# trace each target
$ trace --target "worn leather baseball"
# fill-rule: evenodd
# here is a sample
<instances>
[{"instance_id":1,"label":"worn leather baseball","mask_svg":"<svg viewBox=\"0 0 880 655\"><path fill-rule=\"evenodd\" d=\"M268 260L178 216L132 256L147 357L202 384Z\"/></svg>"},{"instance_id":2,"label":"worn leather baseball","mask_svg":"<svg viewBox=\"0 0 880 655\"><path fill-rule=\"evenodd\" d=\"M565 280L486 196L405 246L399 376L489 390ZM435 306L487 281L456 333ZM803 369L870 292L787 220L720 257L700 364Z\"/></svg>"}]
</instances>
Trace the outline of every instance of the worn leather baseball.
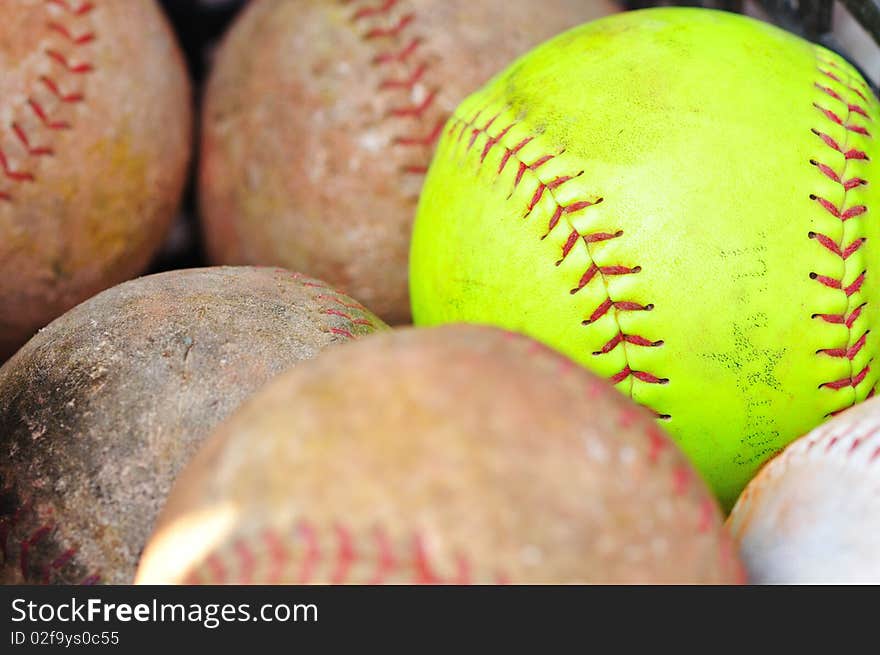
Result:
<instances>
[{"instance_id":1,"label":"worn leather baseball","mask_svg":"<svg viewBox=\"0 0 880 655\"><path fill-rule=\"evenodd\" d=\"M765 466L746 488L734 508L728 522L752 582L760 584L880 584L880 399L872 399L847 411L793 443L780 455Z\"/></svg>"},{"instance_id":2,"label":"worn leather baseball","mask_svg":"<svg viewBox=\"0 0 880 655\"><path fill-rule=\"evenodd\" d=\"M623 13L577 28L536 48L459 106L444 132L424 187L412 241L411 274L413 311L417 325L470 321L521 331L555 347L611 381L624 394L651 409L692 460L728 509L763 463L800 435L873 393L880 371L874 360L880 348L880 223L874 215L880 202L880 143L874 138L880 106L860 74L840 56L771 25L736 14L692 8L663 8Z\"/></svg>"},{"instance_id":3,"label":"worn leather baseball","mask_svg":"<svg viewBox=\"0 0 880 655\"><path fill-rule=\"evenodd\" d=\"M139 566L136 581L143 583L655 583L724 583L738 580L741 572L714 498L677 448L645 412L600 379L532 340L491 328L452 326L421 330L404 328L332 350L276 379L217 430L178 479Z\"/></svg>"},{"instance_id":4,"label":"worn leather baseball","mask_svg":"<svg viewBox=\"0 0 880 655\"><path fill-rule=\"evenodd\" d=\"M219 53L206 93L201 150L200 188L201 210L209 253L215 262L280 265L325 279L361 300L389 322L408 321L407 261L411 226L422 181L440 129L457 104L515 57L558 32L613 10L610 0L545 0L539 3L488 0L254 0L231 31Z\"/></svg>"},{"instance_id":5,"label":"worn leather baseball","mask_svg":"<svg viewBox=\"0 0 880 655\"><path fill-rule=\"evenodd\" d=\"M0 362L10 355L40 327L84 299L143 270L157 248L176 209L185 180L191 147L191 104L189 84L178 47L155 0L4 0L0 34Z\"/></svg>"},{"instance_id":6,"label":"worn leather baseball","mask_svg":"<svg viewBox=\"0 0 880 655\"><path fill-rule=\"evenodd\" d=\"M0 581L7 583L131 583L141 549L174 478L207 433L268 379L337 343L385 327L371 312L315 280L277 269L221 268L170 272L138 279L107 290L63 315L34 337L0 369Z\"/></svg>"}]
</instances>

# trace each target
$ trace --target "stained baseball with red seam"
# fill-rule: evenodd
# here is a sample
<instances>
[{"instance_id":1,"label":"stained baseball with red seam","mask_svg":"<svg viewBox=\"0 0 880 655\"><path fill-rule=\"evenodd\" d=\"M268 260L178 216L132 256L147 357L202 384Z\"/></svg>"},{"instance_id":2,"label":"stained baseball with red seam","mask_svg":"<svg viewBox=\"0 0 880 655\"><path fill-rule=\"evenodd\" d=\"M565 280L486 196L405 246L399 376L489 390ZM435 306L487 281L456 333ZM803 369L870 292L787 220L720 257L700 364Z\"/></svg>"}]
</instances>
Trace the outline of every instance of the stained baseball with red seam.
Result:
<instances>
[{"instance_id":1,"label":"stained baseball with red seam","mask_svg":"<svg viewBox=\"0 0 880 655\"><path fill-rule=\"evenodd\" d=\"M0 583L131 583L138 558L175 476L210 430L271 377L333 345L385 327L372 313L322 282L277 268L222 267L169 272L142 278L111 288L69 311L35 336L0 369L0 554Z\"/></svg>"},{"instance_id":2,"label":"stained baseball with red seam","mask_svg":"<svg viewBox=\"0 0 880 655\"><path fill-rule=\"evenodd\" d=\"M191 148L191 90L179 48L155 0L4 0L0 25L0 361L10 355L39 328L84 299L142 271L158 247L181 197Z\"/></svg>"},{"instance_id":3,"label":"stained baseball with red seam","mask_svg":"<svg viewBox=\"0 0 880 655\"><path fill-rule=\"evenodd\" d=\"M458 103L514 58L560 31L615 10L606 0L545 0L539 3L490 0L259 0L252 2L221 46L205 96L200 177L201 210L209 254L215 262L281 265L326 279L365 303L385 319L395 323L408 321L407 261L411 226L423 177L443 125Z\"/></svg>"},{"instance_id":4,"label":"stained baseball with red seam","mask_svg":"<svg viewBox=\"0 0 880 655\"><path fill-rule=\"evenodd\" d=\"M743 573L710 491L650 414L568 359L527 338L491 328L450 326L432 329L401 329L340 346L282 375L258 393L216 431L177 480L140 563L136 581L143 583L318 583L343 584L458 583L728 583L740 580Z\"/></svg>"}]
</instances>

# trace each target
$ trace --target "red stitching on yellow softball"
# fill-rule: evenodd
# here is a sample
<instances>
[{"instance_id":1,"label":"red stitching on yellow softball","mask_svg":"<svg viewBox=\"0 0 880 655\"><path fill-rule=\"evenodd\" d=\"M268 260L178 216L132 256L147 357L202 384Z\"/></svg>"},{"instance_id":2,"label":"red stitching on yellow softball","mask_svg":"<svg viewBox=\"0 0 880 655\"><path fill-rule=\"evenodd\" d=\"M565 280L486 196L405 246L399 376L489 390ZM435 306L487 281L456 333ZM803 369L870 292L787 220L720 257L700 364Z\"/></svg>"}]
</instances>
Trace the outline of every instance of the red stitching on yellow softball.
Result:
<instances>
[{"instance_id":1,"label":"red stitching on yellow softball","mask_svg":"<svg viewBox=\"0 0 880 655\"><path fill-rule=\"evenodd\" d=\"M483 110L479 110L469 121L453 115L449 135L460 143L469 131L466 150L471 151L480 135L486 138L486 143L481 150L479 164L483 164L491 151L500 144L505 149L495 175L501 175L512 160L518 165L509 199L528 173L537 181L537 187L526 206L523 217L528 218L545 195L549 196L555 205L542 239L546 238L565 216L581 212L602 202L603 198L577 200L565 205L556 200L555 190L580 177L584 171L569 175L557 176L545 182L538 175L538 171L549 162L564 154L564 150L557 153L544 153L529 163L520 156L521 151L534 140L536 136L527 136L511 147L502 143L517 123L513 122L503 128L495 137L488 132L501 114L495 114L483 125L477 125ZM610 298L607 281L609 277L638 274L642 267L620 265L600 266L592 261L591 244L624 236L622 231L583 233L571 226L571 231L561 250L561 256L556 262L557 267L563 263L579 240L583 241L591 261L589 266L570 293L576 294L596 278L602 279L606 297L582 323L588 326L614 310L613 315L618 331L600 350L591 353L595 356L607 355L619 346L623 348L626 366L610 378L615 385L631 377L649 384L666 384L669 380L644 371L631 368L626 357L627 344L640 347L660 347L663 342L624 332L617 321L617 313L628 311L647 311L654 308L652 304L647 305ZM660 418L669 419L669 415L654 412Z\"/></svg>"},{"instance_id":2,"label":"red stitching on yellow softball","mask_svg":"<svg viewBox=\"0 0 880 655\"><path fill-rule=\"evenodd\" d=\"M852 122L857 115L870 120L867 110L857 102L849 101L832 88L817 82L813 86L848 108L845 118L834 110L813 102L815 107L826 120L843 127L847 133L847 142L841 144L825 132L815 128L811 131L828 147L845 156L844 171L835 170L832 166L814 159L810 161L824 176L843 188L843 197L839 205L816 194L809 195L825 212L844 222L863 216L869 211L864 204L847 206L849 192L868 183L864 178L847 176L848 161L869 159L867 153L848 144L850 133L871 138L871 134L865 126ZM861 303L858 307L843 315L816 314L812 315L829 323L845 325L848 331L847 346L821 349L816 353L851 361L849 377L821 383L818 388L837 390L858 387L867 377L873 357L856 373L852 363L864 347L869 331L865 330L853 344L849 345L854 336L852 330L866 303ZM841 239L840 243L827 235L812 230L807 236L845 262L865 244L866 238L856 238L847 244ZM833 80L866 101L865 96L854 86L852 75L843 71L836 63L819 58L818 65L819 73ZM862 271L852 283L844 287L845 272L841 280L812 272L809 277L828 288L842 291L848 299L860 290L866 278L867 271ZM845 83L842 78L845 74L850 81ZM840 73L832 73L829 68L833 68Z\"/></svg>"}]
</instances>

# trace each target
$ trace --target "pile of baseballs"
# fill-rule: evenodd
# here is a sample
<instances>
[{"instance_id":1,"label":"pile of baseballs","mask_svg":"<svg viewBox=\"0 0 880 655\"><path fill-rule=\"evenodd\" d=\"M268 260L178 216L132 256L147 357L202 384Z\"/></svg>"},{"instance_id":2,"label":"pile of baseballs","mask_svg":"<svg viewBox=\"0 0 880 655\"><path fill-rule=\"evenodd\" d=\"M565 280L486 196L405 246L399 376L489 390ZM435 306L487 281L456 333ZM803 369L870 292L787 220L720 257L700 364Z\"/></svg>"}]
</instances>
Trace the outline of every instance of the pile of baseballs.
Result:
<instances>
[{"instance_id":1,"label":"pile of baseballs","mask_svg":"<svg viewBox=\"0 0 880 655\"><path fill-rule=\"evenodd\" d=\"M0 582L9 583L221 584L880 583L880 399L871 400L880 372L880 169L880 104L860 73L839 54L749 17L709 10L672 8L622 12L605 0L250 0L215 53L199 111L175 35L156 0L10 0L0 31L0 363ZM207 266L142 276L166 237L189 179L195 182Z\"/></svg>"}]
</instances>

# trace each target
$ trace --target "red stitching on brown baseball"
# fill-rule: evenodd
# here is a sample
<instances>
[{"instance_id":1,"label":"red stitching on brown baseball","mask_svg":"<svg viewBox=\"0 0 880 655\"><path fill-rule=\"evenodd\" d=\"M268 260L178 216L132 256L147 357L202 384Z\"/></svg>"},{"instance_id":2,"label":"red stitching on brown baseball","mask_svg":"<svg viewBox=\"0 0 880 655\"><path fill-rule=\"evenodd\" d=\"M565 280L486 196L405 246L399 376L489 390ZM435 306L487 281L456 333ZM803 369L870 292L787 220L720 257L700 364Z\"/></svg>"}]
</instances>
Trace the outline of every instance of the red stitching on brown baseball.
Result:
<instances>
[{"instance_id":1,"label":"red stitching on brown baseball","mask_svg":"<svg viewBox=\"0 0 880 655\"><path fill-rule=\"evenodd\" d=\"M421 119L423 115L429 108L436 98L438 92L436 89L430 91L423 100L417 103L393 108L389 109L389 115L400 118L410 117L418 119Z\"/></svg>"},{"instance_id":2,"label":"red stitching on brown baseball","mask_svg":"<svg viewBox=\"0 0 880 655\"><path fill-rule=\"evenodd\" d=\"M34 181L34 178L33 174L25 171L14 170L10 165L6 156L2 149L0 149L0 165L6 177L14 182Z\"/></svg>"},{"instance_id":3,"label":"red stitching on brown baseball","mask_svg":"<svg viewBox=\"0 0 880 655\"><path fill-rule=\"evenodd\" d=\"M709 532L712 526L712 522L715 512L715 504L713 500L709 498L705 498L701 503L700 508L700 514L697 528L698 532L703 533Z\"/></svg>"},{"instance_id":4,"label":"red stitching on brown baseball","mask_svg":"<svg viewBox=\"0 0 880 655\"><path fill-rule=\"evenodd\" d=\"M299 584L307 584L312 578L314 570L321 558L321 552L316 533L313 527L308 523L304 521L299 526L298 531L304 541L305 547L305 551L303 555L299 578Z\"/></svg>"},{"instance_id":5,"label":"red stitching on brown baseball","mask_svg":"<svg viewBox=\"0 0 880 655\"><path fill-rule=\"evenodd\" d=\"M403 16L394 24L388 27L374 27L368 30L364 35L365 40L391 38L395 38L409 26L415 19L415 14L410 13Z\"/></svg>"},{"instance_id":6,"label":"red stitching on brown baseball","mask_svg":"<svg viewBox=\"0 0 880 655\"><path fill-rule=\"evenodd\" d=\"M75 5L67 0L46 0L48 4L59 6L69 12L76 16L81 16L87 14L96 8L93 2L86 1L81 2Z\"/></svg>"},{"instance_id":7,"label":"red stitching on brown baseball","mask_svg":"<svg viewBox=\"0 0 880 655\"><path fill-rule=\"evenodd\" d=\"M656 465L661 455L670 446L670 440L656 424L650 424L645 433L648 440L648 448L647 457L650 464ZM675 467L672 471L672 490L675 495L685 495L695 481L693 470L687 463ZM698 522L698 528L701 533L710 529L715 506L711 498L707 497L701 501ZM625 429L631 428L639 419L641 413L630 407L623 407L618 414L618 424ZM657 415L657 418L668 418L668 416ZM726 558L722 549L722 561Z\"/></svg>"},{"instance_id":8,"label":"red stitching on brown baseball","mask_svg":"<svg viewBox=\"0 0 880 655\"><path fill-rule=\"evenodd\" d=\"M53 571L59 571L73 561L78 551L76 548L69 547L54 555L44 551L34 552L35 548L56 531L57 525L41 523L31 502L19 503L15 511L0 518L0 550L5 564L13 560L12 552L14 548L18 548L18 567L24 582L32 584L48 584L52 582ZM27 534L19 541L11 541L10 537L17 526L29 518L40 527ZM101 579L99 573L93 573L85 578L81 584L97 584ZM15 487L9 486L2 489L3 496L15 494Z\"/></svg>"},{"instance_id":9,"label":"red stitching on brown baseball","mask_svg":"<svg viewBox=\"0 0 880 655\"><path fill-rule=\"evenodd\" d=\"M673 480L673 493L680 496L686 494L689 489L693 479L693 473L688 465L680 465L682 466L675 467L672 474Z\"/></svg>"},{"instance_id":10,"label":"red stitching on brown baseball","mask_svg":"<svg viewBox=\"0 0 880 655\"><path fill-rule=\"evenodd\" d=\"M354 21L380 14L387 13L400 1L398 0L384 0L380 5L369 7L365 7L358 10L351 19ZM348 4L349 0L345 2Z\"/></svg>"},{"instance_id":11,"label":"red stitching on brown baseball","mask_svg":"<svg viewBox=\"0 0 880 655\"><path fill-rule=\"evenodd\" d=\"M436 584L441 580L435 573L426 552L422 538L417 534L413 539L415 556L416 576L416 583L425 585Z\"/></svg>"},{"instance_id":12,"label":"red stitching on brown baseball","mask_svg":"<svg viewBox=\"0 0 880 655\"><path fill-rule=\"evenodd\" d=\"M404 45L377 53L370 62L376 66L395 64L407 67L402 76L386 77L379 82L379 90L390 93L407 93L407 104L394 104L387 112L388 117L398 119L414 119L421 124L434 105L440 90L433 86L424 96L417 99L412 97L417 88L430 74L430 64L425 60L410 66L410 60L423 43L421 37L415 36L408 39ZM379 25L375 21L386 19L400 3L399 0L384 0L355 9L350 21L358 25L369 23L361 36L366 42L402 39L404 34L416 20L416 14L412 12L405 13L390 25ZM431 131L422 134L410 133L399 134L392 140L395 146L418 148L422 150L417 156L419 160L404 165L399 169L403 174L424 175L427 171L431 152L442 131L445 117L436 122ZM359 0L343 0L344 5L364 4Z\"/></svg>"},{"instance_id":13,"label":"red stitching on brown baseball","mask_svg":"<svg viewBox=\"0 0 880 655\"><path fill-rule=\"evenodd\" d=\"M381 82L380 89L398 89L411 90L421 80L428 68L427 63L421 63L406 79L401 79L389 78Z\"/></svg>"},{"instance_id":14,"label":"red stitching on brown baseball","mask_svg":"<svg viewBox=\"0 0 880 655\"><path fill-rule=\"evenodd\" d=\"M265 544L268 551L270 568L267 577L267 584L276 584L281 578L285 564L288 558L283 542L271 530L267 529L262 534L262 540Z\"/></svg>"},{"instance_id":15,"label":"red stitching on brown baseball","mask_svg":"<svg viewBox=\"0 0 880 655\"><path fill-rule=\"evenodd\" d=\"M240 539L236 542L234 547L240 563L239 573L241 584L250 584L253 578L253 574L256 564L254 553L246 542Z\"/></svg>"},{"instance_id":16,"label":"red stitching on brown baseball","mask_svg":"<svg viewBox=\"0 0 880 655\"><path fill-rule=\"evenodd\" d=\"M651 463L656 463L660 455L668 446L668 440L660 429L656 425L651 425L647 430L646 435L649 441L648 458ZM630 425L636 421L638 417L638 413L630 408L621 411L620 421L623 427Z\"/></svg>"},{"instance_id":17,"label":"red stitching on brown baseball","mask_svg":"<svg viewBox=\"0 0 880 655\"><path fill-rule=\"evenodd\" d=\"M331 293L321 293L311 296L315 300L321 302L330 301L349 309L354 309L364 312L368 311L357 302L347 302L335 294L344 295L342 291L334 289L325 283L306 278L302 273L295 272L290 275L304 287L317 289ZM347 319L353 324L375 328L375 324L366 317L355 318L351 314L332 308L326 308L319 311L321 315L337 316ZM349 338L357 338L352 332L346 329L331 326L327 328L326 332ZM277 270L285 272L282 268Z\"/></svg>"},{"instance_id":18,"label":"red stitching on brown baseball","mask_svg":"<svg viewBox=\"0 0 880 655\"><path fill-rule=\"evenodd\" d=\"M353 318L348 314L339 310L333 309L327 309L319 312L326 315L332 315L339 316L346 319L350 320Z\"/></svg>"},{"instance_id":19,"label":"red stitching on brown baseball","mask_svg":"<svg viewBox=\"0 0 880 655\"><path fill-rule=\"evenodd\" d=\"M46 525L42 525L21 542L19 553L19 561L20 571L23 579L28 579L29 576L28 571L30 570L29 563L29 557L30 549L35 546L52 531L53 526Z\"/></svg>"},{"instance_id":20,"label":"red stitching on brown baseball","mask_svg":"<svg viewBox=\"0 0 880 655\"><path fill-rule=\"evenodd\" d=\"M43 572L41 578L42 584L49 584L52 571L61 569L66 564L76 555L76 549L68 549L50 563L43 567Z\"/></svg>"},{"instance_id":21,"label":"red stitching on brown baseball","mask_svg":"<svg viewBox=\"0 0 880 655\"><path fill-rule=\"evenodd\" d=\"M95 40L96 36L94 32L86 32L78 35L74 34L65 26L54 21L49 21L47 24L49 30L57 32L75 45L83 45L92 41Z\"/></svg>"},{"instance_id":22,"label":"red stitching on brown baseball","mask_svg":"<svg viewBox=\"0 0 880 655\"><path fill-rule=\"evenodd\" d=\"M227 570L217 553L212 553L207 560L207 564L212 576L212 580L219 584L224 584L227 579Z\"/></svg>"},{"instance_id":23,"label":"red stitching on brown baseball","mask_svg":"<svg viewBox=\"0 0 880 655\"><path fill-rule=\"evenodd\" d=\"M388 64L393 62L404 63L410 58L423 43L423 38L415 37L405 46L399 50L380 53L373 58L373 65L379 65Z\"/></svg>"},{"instance_id":24,"label":"red stitching on brown baseball","mask_svg":"<svg viewBox=\"0 0 880 655\"><path fill-rule=\"evenodd\" d=\"M70 129L71 126L69 122L65 121L53 121L48 115L40 103L33 99L28 99L27 103L34 114L47 129L54 130L63 130Z\"/></svg>"},{"instance_id":25,"label":"red stitching on brown baseball","mask_svg":"<svg viewBox=\"0 0 880 655\"><path fill-rule=\"evenodd\" d=\"M46 53L51 59L61 65L71 74L85 74L93 71L94 69L93 65L89 62L73 62L64 54L56 50L47 50Z\"/></svg>"},{"instance_id":26,"label":"red stitching on brown baseball","mask_svg":"<svg viewBox=\"0 0 880 655\"><path fill-rule=\"evenodd\" d=\"M19 140L31 156L50 156L54 154L53 148L46 146L33 146L30 141L25 132L18 123L12 123L12 129Z\"/></svg>"},{"instance_id":27,"label":"red stitching on brown baseball","mask_svg":"<svg viewBox=\"0 0 880 655\"><path fill-rule=\"evenodd\" d=\"M80 31L59 21L48 18L46 22L46 28L49 33L59 38L67 45L74 48L80 48L94 42L97 37L93 31ZM49 145L35 146L33 137L27 133L21 122L13 121L9 127L23 147L25 156L35 158L54 155L54 149ZM44 52L50 59L60 65L68 75L84 75L94 71L94 65L89 61L73 61L58 48L49 48ZM8 153L0 149L0 167L2 167L3 177L13 183L36 182L36 173L24 164L13 166L10 162ZM50 130L66 130L72 127L69 121L52 117L45 109L45 105L32 96L27 99L27 106L43 127ZM42 74L38 80L51 94L63 103L76 103L84 100L84 93L80 91L62 91L58 80ZM95 4L91 2L82 2L75 4L67 0L45 0L45 7L55 6L64 10L71 16L70 20L75 20L85 16L95 10ZM14 198L10 190L0 188L0 201L12 202Z\"/></svg>"},{"instance_id":28,"label":"red stitching on brown baseball","mask_svg":"<svg viewBox=\"0 0 880 655\"><path fill-rule=\"evenodd\" d=\"M429 556L422 536L417 533L406 541L407 545L398 556L386 531L380 525L370 531L369 535L362 539L348 526L338 523L325 530L307 521L300 521L292 534L297 541L289 549L285 544L285 533L266 528L251 544L246 536L238 539L229 548L213 552L186 578L187 584L202 583L247 582L252 581L259 553L265 552L269 563L266 581L272 584L282 580L282 574L290 564L299 565L298 582L302 584L325 580L332 584L358 583L383 584L393 574L398 573L401 582L409 581L416 584L473 584L473 574L470 560L461 553L454 553L455 571L447 577L441 576ZM503 572L496 572L493 577L498 584L507 583L507 578ZM230 575L237 570L238 575Z\"/></svg>"},{"instance_id":29,"label":"red stitching on brown baseball","mask_svg":"<svg viewBox=\"0 0 880 655\"><path fill-rule=\"evenodd\" d=\"M421 136L417 136L395 137L395 144L403 146L409 146L430 147L434 145L442 133L444 121L440 120L428 134Z\"/></svg>"},{"instance_id":30,"label":"red stitching on brown baseball","mask_svg":"<svg viewBox=\"0 0 880 655\"><path fill-rule=\"evenodd\" d=\"M359 309L363 309L359 304L355 303L349 303L344 301L340 298L336 296L328 294L319 294L313 297L317 300L327 300L348 308Z\"/></svg>"},{"instance_id":31,"label":"red stitching on brown baseball","mask_svg":"<svg viewBox=\"0 0 880 655\"><path fill-rule=\"evenodd\" d=\"M331 584L342 584L347 580L350 568L356 560L357 556L351 534L344 526L337 525L335 529L338 545L334 570L331 575Z\"/></svg>"},{"instance_id":32,"label":"red stitching on brown baseball","mask_svg":"<svg viewBox=\"0 0 880 655\"><path fill-rule=\"evenodd\" d=\"M43 75L39 79L53 95L63 103L75 103L84 101L85 95L81 92L64 93L53 79Z\"/></svg>"},{"instance_id":33,"label":"red stitching on brown baseball","mask_svg":"<svg viewBox=\"0 0 880 655\"><path fill-rule=\"evenodd\" d=\"M381 527L377 527L374 532L375 539L378 552L377 568L373 578L367 583L378 585L384 583L386 575L394 570L397 565L394 555L392 546L385 532Z\"/></svg>"}]
</instances>

